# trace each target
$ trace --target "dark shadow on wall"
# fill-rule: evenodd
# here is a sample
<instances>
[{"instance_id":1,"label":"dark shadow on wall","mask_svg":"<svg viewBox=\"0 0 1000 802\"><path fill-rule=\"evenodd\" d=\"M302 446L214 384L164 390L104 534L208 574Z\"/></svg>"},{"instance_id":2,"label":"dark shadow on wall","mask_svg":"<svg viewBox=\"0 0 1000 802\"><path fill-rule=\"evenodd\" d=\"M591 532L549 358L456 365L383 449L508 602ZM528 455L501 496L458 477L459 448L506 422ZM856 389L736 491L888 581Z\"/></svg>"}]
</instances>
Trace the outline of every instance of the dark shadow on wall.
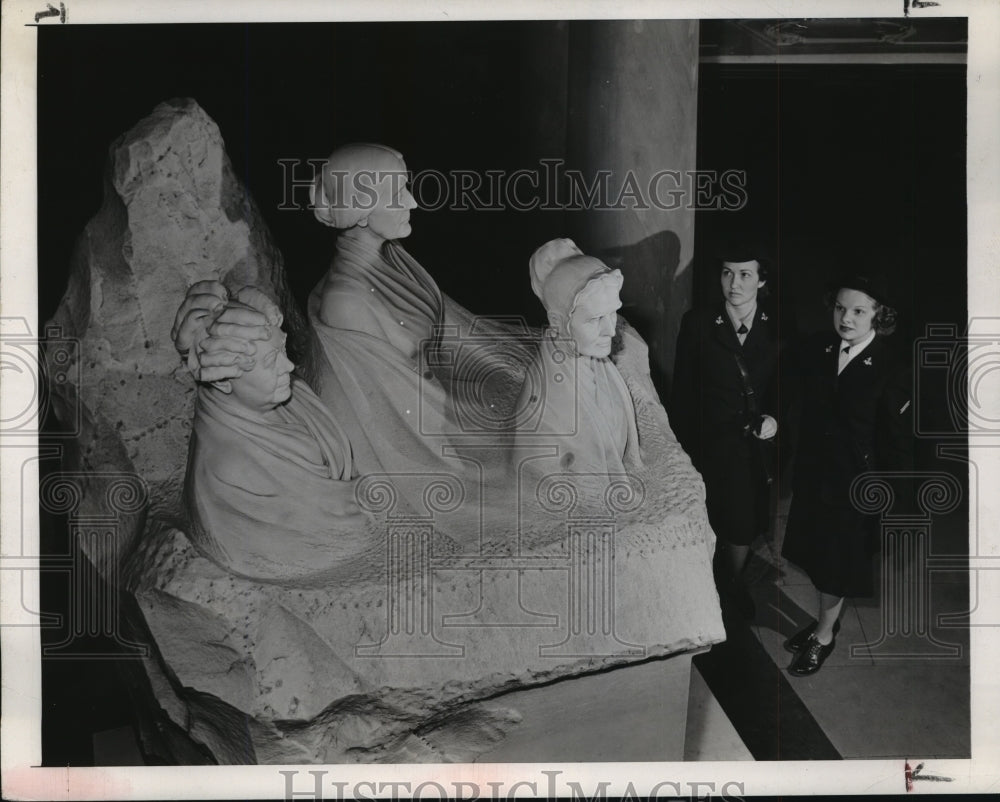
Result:
<instances>
[{"instance_id":1,"label":"dark shadow on wall","mask_svg":"<svg viewBox=\"0 0 1000 802\"><path fill-rule=\"evenodd\" d=\"M690 294L683 273L677 275L680 264L681 242L677 234L665 229L632 245L598 250L594 254L612 268L621 269L625 278L621 294L622 306L620 313L638 332L649 346L651 374L654 384L661 398L666 398L671 377L676 339L681 317L690 302Z\"/></svg>"}]
</instances>

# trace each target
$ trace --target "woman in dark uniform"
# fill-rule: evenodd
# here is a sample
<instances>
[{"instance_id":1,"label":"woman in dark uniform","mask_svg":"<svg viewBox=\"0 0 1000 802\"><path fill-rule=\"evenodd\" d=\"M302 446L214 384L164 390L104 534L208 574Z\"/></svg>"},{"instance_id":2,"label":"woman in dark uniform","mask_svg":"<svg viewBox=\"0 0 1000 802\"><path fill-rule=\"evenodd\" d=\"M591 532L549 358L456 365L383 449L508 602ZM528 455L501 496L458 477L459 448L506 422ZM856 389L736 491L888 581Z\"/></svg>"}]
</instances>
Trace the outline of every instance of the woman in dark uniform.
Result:
<instances>
[{"instance_id":1,"label":"woman in dark uniform","mask_svg":"<svg viewBox=\"0 0 1000 802\"><path fill-rule=\"evenodd\" d=\"M707 308L690 310L683 318L679 334L670 404L670 421L677 437L705 481L708 518L717 538L717 565L719 589L724 601L734 601L747 617L753 618L753 607L742 576L752 539L767 529L769 514L768 470L762 441L775 437L778 422L768 412L775 411L775 383L778 354L777 320L760 302L769 273L766 261L747 251L730 250L721 263L719 276L724 299Z\"/></svg>"},{"instance_id":2,"label":"woman in dark uniform","mask_svg":"<svg viewBox=\"0 0 1000 802\"><path fill-rule=\"evenodd\" d=\"M865 276L843 278L832 298L833 330L808 341L795 364L804 382L802 415L793 480L793 494L782 554L805 571L819 593L819 619L785 642L785 648L796 654L788 670L797 677L815 673L834 649L840 611L846 596L870 596L873 590L871 557L877 547L877 519L856 509L850 501L850 487L855 478L866 471L904 469L909 465L909 386L885 339L894 330L896 311L889 305L885 282Z\"/></svg>"}]
</instances>

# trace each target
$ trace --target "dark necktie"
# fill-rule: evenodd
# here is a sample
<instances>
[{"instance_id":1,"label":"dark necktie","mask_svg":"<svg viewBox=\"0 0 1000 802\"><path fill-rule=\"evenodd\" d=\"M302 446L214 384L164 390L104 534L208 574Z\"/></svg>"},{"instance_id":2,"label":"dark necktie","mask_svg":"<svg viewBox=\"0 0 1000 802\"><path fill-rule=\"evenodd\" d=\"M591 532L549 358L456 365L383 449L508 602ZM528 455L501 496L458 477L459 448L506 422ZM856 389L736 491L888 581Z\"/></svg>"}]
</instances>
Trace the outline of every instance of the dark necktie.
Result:
<instances>
[{"instance_id":1,"label":"dark necktie","mask_svg":"<svg viewBox=\"0 0 1000 802\"><path fill-rule=\"evenodd\" d=\"M737 330L737 334L740 335L744 335L748 333L748 329L745 324L741 323L741 324Z\"/></svg>"},{"instance_id":2,"label":"dark necktie","mask_svg":"<svg viewBox=\"0 0 1000 802\"><path fill-rule=\"evenodd\" d=\"M839 356L838 365L838 375L846 366L851 345L847 345L842 348Z\"/></svg>"}]
</instances>

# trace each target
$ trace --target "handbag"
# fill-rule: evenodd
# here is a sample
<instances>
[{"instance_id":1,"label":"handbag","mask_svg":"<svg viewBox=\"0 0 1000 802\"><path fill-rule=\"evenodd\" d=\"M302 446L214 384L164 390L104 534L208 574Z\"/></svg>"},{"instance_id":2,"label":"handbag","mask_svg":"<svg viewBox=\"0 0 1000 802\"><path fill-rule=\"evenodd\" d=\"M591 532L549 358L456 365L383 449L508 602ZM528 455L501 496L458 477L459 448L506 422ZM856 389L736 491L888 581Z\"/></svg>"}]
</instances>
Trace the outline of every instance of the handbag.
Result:
<instances>
[{"instance_id":1,"label":"handbag","mask_svg":"<svg viewBox=\"0 0 1000 802\"><path fill-rule=\"evenodd\" d=\"M769 487L773 482L773 475L771 469L770 447L773 443L773 438L765 441L757 436L761 429L764 415L760 412L755 391L753 387L745 361L739 352L733 352L734 357L742 380L745 403L746 422L744 426L744 435L754 440L756 444L755 449L758 455L764 481Z\"/></svg>"}]
</instances>

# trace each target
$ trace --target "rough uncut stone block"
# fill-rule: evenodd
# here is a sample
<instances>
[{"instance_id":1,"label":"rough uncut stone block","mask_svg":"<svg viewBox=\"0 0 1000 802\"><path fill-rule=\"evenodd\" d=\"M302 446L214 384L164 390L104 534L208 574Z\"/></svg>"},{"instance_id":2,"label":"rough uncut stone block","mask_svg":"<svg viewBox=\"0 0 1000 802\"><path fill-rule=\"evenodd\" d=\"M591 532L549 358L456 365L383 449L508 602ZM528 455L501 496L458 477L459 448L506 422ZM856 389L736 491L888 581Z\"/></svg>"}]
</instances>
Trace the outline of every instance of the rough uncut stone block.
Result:
<instances>
[{"instance_id":1,"label":"rough uncut stone block","mask_svg":"<svg viewBox=\"0 0 1000 802\"><path fill-rule=\"evenodd\" d=\"M133 470L149 484L153 512L177 520L195 388L169 339L175 311L189 286L202 279L218 279L233 289L249 283L260 287L280 304L293 344L304 341L305 324L287 289L282 259L256 207L232 169L217 124L191 99L176 99L158 105L152 113L110 146L102 207L86 227L76 244L67 292L49 325L57 325L63 337L79 340L73 357L83 376L80 386L55 384L57 408L67 412L81 407L89 426L81 445L80 462L90 470Z\"/></svg>"}]
</instances>

